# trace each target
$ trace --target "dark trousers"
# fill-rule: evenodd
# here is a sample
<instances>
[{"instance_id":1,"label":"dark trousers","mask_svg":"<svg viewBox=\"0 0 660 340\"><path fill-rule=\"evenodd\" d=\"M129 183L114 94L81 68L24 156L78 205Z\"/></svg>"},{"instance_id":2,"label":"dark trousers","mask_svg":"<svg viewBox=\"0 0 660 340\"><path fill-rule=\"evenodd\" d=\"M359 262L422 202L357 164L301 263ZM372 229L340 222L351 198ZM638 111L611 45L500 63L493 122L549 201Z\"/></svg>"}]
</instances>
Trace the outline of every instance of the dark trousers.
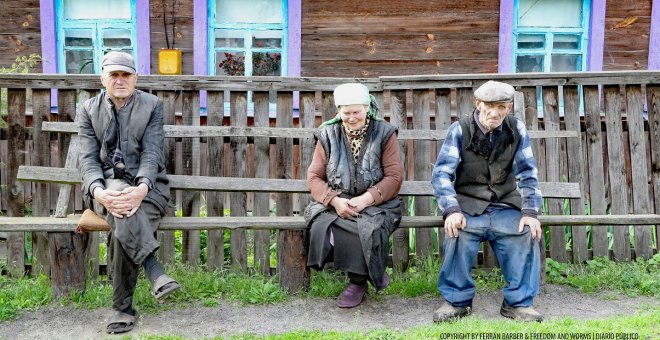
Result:
<instances>
[{"instance_id":1,"label":"dark trousers","mask_svg":"<svg viewBox=\"0 0 660 340\"><path fill-rule=\"evenodd\" d=\"M140 207L133 216L119 219L108 213L107 219L112 228L108 238L109 252L112 257L112 267L111 271L113 287L113 310L123 310L131 306L140 268L145 258L159 247L155 237L155 233L162 217L162 212L153 204L144 200ZM115 190L122 190L122 186L128 186L122 181L108 180L108 188ZM122 238L115 235L123 233ZM147 273L148 278L152 276Z\"/></svg>"}]
</instances>

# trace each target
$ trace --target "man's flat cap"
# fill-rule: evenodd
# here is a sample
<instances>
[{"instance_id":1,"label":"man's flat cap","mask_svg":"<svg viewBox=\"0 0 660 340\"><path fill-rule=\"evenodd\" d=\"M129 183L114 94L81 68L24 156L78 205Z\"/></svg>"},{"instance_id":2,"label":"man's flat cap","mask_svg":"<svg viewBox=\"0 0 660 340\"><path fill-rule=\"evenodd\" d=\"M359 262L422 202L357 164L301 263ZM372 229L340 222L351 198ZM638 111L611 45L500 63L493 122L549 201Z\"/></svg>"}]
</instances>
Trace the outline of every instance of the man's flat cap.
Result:
<instances>
[{"instance_id":1,"label":"man's flat cap","mask_svg":"<svg viewBox=\"0 0 660 340\"><path fill-rule=\"evenodd\" d=\"M513 101L515 90L511 85L504 83L491 80L485 83L478 88L474 93L475 99L485 102L508 102Z\"/></svg>"},{"instance_id":2,"label":"man's flat cap","mask_svg":"<svg viewBox=\"0 0 660 340\"><path fill-rule=\"evenodd\" d=\"M123 71L134 74L136 73L136 70L134 60L131 54L123 52L115 51L111 51L103 56L102 63L102 70L105 72L119 71Z\"/></svg>"}]
</instances>

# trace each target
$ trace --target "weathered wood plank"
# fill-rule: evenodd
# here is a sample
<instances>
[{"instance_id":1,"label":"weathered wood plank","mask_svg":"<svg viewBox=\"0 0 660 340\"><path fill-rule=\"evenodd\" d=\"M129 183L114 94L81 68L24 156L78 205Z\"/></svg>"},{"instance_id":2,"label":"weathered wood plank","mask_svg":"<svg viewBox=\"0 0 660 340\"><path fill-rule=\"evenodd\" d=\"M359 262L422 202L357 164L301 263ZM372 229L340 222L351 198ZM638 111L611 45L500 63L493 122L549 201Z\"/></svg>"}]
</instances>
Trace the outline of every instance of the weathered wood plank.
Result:
<instances>
[{"instance_id":1,"label":"weathered wood plank","mask_svg":"<svg viewBox=\"0 0 660 340\"><path fill-rule=\"evenodd\" d=\"M221 269L224 265L224 230L221 229L217 230L209 230L207 240L207 268L210 270ZM208 147L208 165L208 176L224 177L224 142L222 137L212 137L207 139ZM224 92L220 91L209 91L207 95L207 124L210 126L220 126L223 124L224 112ZM207 202L207 216L223 217L224 213L224 200L225 194L222 192L212 192L206 192Z\"/></svg>"},{"instance_id":2,"label":"weathered wood plank","mask_svg":"<svg viewBox=\"0 0 660 340\"><path fill-rule=\"evenodd\" d=\"M308 288L310 281L309 270L307 266L307 256L306 231L286 231L280 230L278 236L278 256L277 261L280 278L280 286L292 293ZM280 179L288 179L293 178L293 139L277 138L276 143L276 177ZM279 92L277 96L277 114L276 127L293 127L292 109L293 101L292 94L287 92ZM293 211L293 200L291 194L281 193L276 196L277 216L291 216Z\"/></svg>"},{"instance_id":3,"label":"weathered wood plank","mask_svg":"<svg viewBox=\"0 0 660 340\"><path fill-rule=\"evenodd\" d=\"M41 166L50 166L50 133L41 131L42 122L46 122L50 120L50 96L51 92L48 90L35 90L32 92L33 120L33 125L32 138L34 150L31 154L32 165ZM34 232L32 235L32 274L44 274L49 275L50 271L50 262L48 248L48 237L47 233L41 232ZM34 183L32 194L32 210L33 216L50 216L50 185L45 183Z\"/></svg>"},{"instance_id":4,"label":"weathered wood plank","mask_svg":"<svg viewBox=\"0 0 660 340\"><path fill-rule=\"evenodd\" d=\"M285 179L269 179L255 178L248 181L237 181L233 177L188 176L182 175L169 175L171 189L182 190L221 191L234 192L262 192L285 193L308 193L307 180ZM80 183L80 173L74 169L27 166L20 166L17 179L23 181L28 181L75 184ZM560 198L577 198L581 197L580 185L576 183L556 182L539 182L539 188L545 197ZM404 181L400 191L400 195L433 196L433 190L428 180L420 181Z\"/></svg>"},{"instance_id":5,"label":"weathered wood plank","mask_svg":"<svg viewBox=\"0 0 660 340\"><path fill-rule=\"evenodd\" d=\"M472 113L474 109L474 97L472 88L466 87L456 89L457 103L457 118L464 116L462 115L467 115Z\"/></svg>"},{"instance_id":6,"label":"weathered wood plank","mask_svg":"<svg viewBox=\"0 0 660 340\"><path fill-rule=\"evenodd\" d=\"M628 195L627 190L628 184L626 178L626 169L624 157L623 132L623 118L621 114L621 99L620 86L608 85L603 87L607 136L608 156L608 165L611 196L611 214L624 214L628 212ZM630 260L630 248L629 244L628 231L622 228L613 229L613 251L614 259L618 261Z\"/></svg>"},{"instance_id":7,"label":"weathered wood plank","mask_svg":"<svg viewBox=\"0 0 660 340\"><path fill-rule=\"evenodd\" d=\"M275 138L279 137L290 138L312 138L316 128L306 128L302 127L296 128L256 127L213 126L164 125L165 138L190 138L229 137L233 136L248 137L264 137ZM447 131L446 129L436 130L419 130L399 131L398 138L402 140L423 140L440 141L445 139ZM529 134L531 139L562 138L578 138L579 134L574 131L561 131L530 131ZM44 122L42 131L55 132L78 133L78 129L76 123Z\"/></svg>"},{"instance_id":8,"label":"weathered wood plank","mask_svg":"<svg viewBox=\"0 0 660 340\"><path fill-rule=\"evenodd\" d=\"M322 92L321 96L322 100L321 112L322 114L322 121L326 121L334 117L337 113L337 109L334 104L334 99L333 92Z\"/></svg>"},{"instance_id":9,"label":"weathered wood plank","mask_svg":"<svg viewBox=\"0 0 660 340\"><path fill-rule=\"evenodd\" d=\"M230 229L240 229L263 230L267 229L290 230L306 229L306 225L302 216L234 217L164 217L159 227L162 230L208 230L225 228ZM622 215L542 215L538 217L543 226L558 225L610 225L616 228L627 228L631 225L643 225L660 224L660 214L626 214ZM0 231L23 232L43 231L54 232L74 232L80 216L76 215L64 218L40 217L6 217L0 218ZM442 216L403 216L400 228L434 228L444 224Z\"/></svg>"},{"instance_id":10,"label":"weathered wood plank","mask_svg":"<svg viewBox=\"0 0 660 340\"><path fill-rule=\"evenodd\" d=\"M660 85L653 85L646 88L649 128L651 143L651 166L653 185L653 191L655 199L655 212L660 212ZM656 225L656 245L660 245L660 225Z\"/></svg>"},{"instance_id":11,"label":"weathered wood plank","mask_svg":"<svg viewBox=\"0 0 660 340\"><path fill-rule=\"evenodd\" d=\"M430 94L428 89L413 91L413 130L421 129L430 130ZM418 180L431 178L433 164L430 158L430 141L414 141L413 146L415 158L414 171L414 178ZM421 229L415 231L416 251L417 256L422 259L433 254L433 231L429 229ZM430 203L430 198L426 197L419 197L415 199L415 216L427 216L431 214Z\"/></svg>"},{"instance_id":12,"label":"weathered wood plank","mask_svg":"<svg viewBox=\"0 0 660 340\"><path fill-rule=\"evenodd\" d=\"M643 101L642 97L641 86L637 85L628 85L626 88L628 127L630 144L632 176L633 200L633 212L637 214L645 214L651 211L648 189L649 178L647 170L645 133L644 132ZM636 258L640 258L649 259L653 254L651 246L651 226L637 225L634 228Z\"/></svg>"},{"instance_id":13,"label":"weathered wood plank","mask_svg":"<svg viewBox=\"0 0 660 340\"><path fill-rule=\"evenodd\" d=\"M24 164L25 156L25 121L26 93L25 89L9 89L7 94L8 116L8 128L7 132L8 148L8 158L7 185L9 194L7 198L7 214L11 217L20 217L24 216L24 189L22 183L17 182L16 177L20 165ZM7 269L11 276L20 277L25 273L24 248L24 233L7 233Z\"/></svg>"},{"instance_id":14,"label":"weathered wood plank","mask_svg":"<svg viewBox=\"0 0 660 340\"><path fill-rule=\"evenodd\" d=\"M316 113L315 106L315 92L300 92L299 96L299 125L303 128L315 128ZM300 145L300 171L299 175L301 179L307 179L307 170L311 163L314 152L316 141L312 138L301 138L299 143ZM300 213L303 214L305 208L312 200L311 194L304 193L299 195L300 199Z\"/></svg>"},{"instance_id":15,"label":"weathered wood plank","mask_svg":"<svg viewBox=\"0 0 660 340\"><path fill-rule=\"evenodd\" d=\"M183 174L197 176L200 174L200 159L199 157L200 147L198 138L184 138L182 142ZM182 121L184 125L191 126L199 126L200 122L199 103L199 93L195 91L184 91L182 97ZM199 231L183 232L182 239L182 254L183 262L195 266L200 263L200 235ZM182 194L182 210L183 216L189 216L194 217L199 216L200 210L200 193L192 191L184 191Z\"/></svg>"},{"instance_id":16,"label":"weathered wood plank","mask_svg":"<svg viewBox=\"0 0 660 340\"><path fill-rule=\"evenodd\" d=\"M270 231L265 230L261 231L255 231L254 240L254 264L256 270L266 276L270 276ZM269 159L270 147L269 138L265 137L255 137L254 142L255 164L255 177L260 178L269 178L270 167ZM254 126L267 128L269 125L269 92L253 92L254 112ZM270 210L268 193L254 193L254 201L253 216L269 216Z\"/></svg>"},{"instance_id":17,"label":"weathered wood plank","mask_svg":"<svg viewBox=\"0 0 660 340\"><path fill-rule=\"evenodd\" d=\"M451 90L447 88L435 90L436 94L435 120L436 130L447 130L452 123L451 112ZM438 240L439 256L441 260L444 260L444 250L443 245L445 236L444 225L438 225ZM436 152L439 156L443 142L438 142ZM436 202L432 208L439 213L439 209Z\"/></svg>"},{"instance_id":18,"label":"weathered wood plank","mask_svg":"<svg viewBox=\"0 0 660 340\"><path fill-rule=\"evenodd\" d=\"M585 179L582 173L583 156L582 145L580 138L567 138L568 160L568 181L577 184L584 188ZM567 131L573 131L577 133L581 132L580 122L578 86L564 86L564 117L565 127ZM584 263L588 258L588 250L586 228L582 226L571 226L573 258L573 263ZM571 215L584 215L585 211L584 202L582 197L578 197L570 200Z\"/></svg>"},{"instance_id":19,"label":"weathered wood plank","mask_svg":"<svg viewBox=\"0 0 660 340\"><path fill-rule=\"evenodd\" d=\"M169 231L159 231L157 235L161 246L158 252L158 258L165 264L173 264L175 260L175 236L173 232ZM163 121L164 125L174 125L176 112L175 108L176 104L177 93L173 91L160 91L155 94L163 101ZM164 141L164 148L165 166L167 174L174 174L176 171L176 143L174 139L167 137ZM174 216L174 212L170 208L166 216ZM172 189L170 193L173 200L176 196L176 192Z\"/></svg>"},{"instance_id":20,"label":"weathered wood plank","mask_svg":"<svg viewBox=\"0 0 660 340\"><path fill-rule=\"evenodd\" d=\"M555 131L559 130L558 90L557 87L542 87L544 111L544 123L546 131ZM550 139L545 141L546 145L546 180L554 182L561 182L561 174L559 161L560 157L560 147L558 139ZM567 262L568 260L566 251L565 226L550 226L550 254L553 259L560 262ZM562 213L563 200L553 199L548 199L548 210L550 215L556 215Z\"/></svg>"},{"instance_id":21,"label":"weathered wood plank","mask_svg":"<svg viewBox=\"0 0 660 340\"><path fill-rule=\"evenodd\" d=\"M410 251L409 240L410 234L408 230L398 229L392 235L393 242L392 251L393 265L395 270L404 271L408 268L410 257ZM390 94L391 123L398 128L398 135L407 130L406 95L405 91L391 91ZM404 170L403 179L408 178L408 169L406 161L407 153L406 142L403 140L399 140L400 154ZM402 215L407 216L409 210L407 197L402 196Z\"/></svg>"},{"instance_id":22,"label":"weathered wood plank","mask_svg":"<svg viewBox=\"0 0 660 340\"><path fill-rule=\"evenodd\" d=\"M589 169L589 182L591 214L605 214L607 204L605 194L603 155L602 143L601 120L599 105L599 94L597 86L584 86L583 89L584 94L585 118L587 141ZM605 256L609 255L608 249L607 230L607 226L594 226L592 229L592 245L594 257Z\"/></svg>"},{"instance_id":23,"label":"weathered wood plank","mask_svg":"<svg viewBox=\"0 0 660 340\"><path fill-rule=\"evenodd\" d=\"M245 178L247 165L246 161L247 137L231 137L230 142L232 166L231 167L231 177L234 177L234 182L249 182L244 180L238 180L235 178ZM230 238L231 264L232 271L247 271L247 241L245 231L241 230L232 230ZM231 92L230 97L230 122L232 126L243 127L247 126L247 92ZM246 192L231 192L230 197L230 216L247 216L247 197Z\"/></svg>"}]
</instances>

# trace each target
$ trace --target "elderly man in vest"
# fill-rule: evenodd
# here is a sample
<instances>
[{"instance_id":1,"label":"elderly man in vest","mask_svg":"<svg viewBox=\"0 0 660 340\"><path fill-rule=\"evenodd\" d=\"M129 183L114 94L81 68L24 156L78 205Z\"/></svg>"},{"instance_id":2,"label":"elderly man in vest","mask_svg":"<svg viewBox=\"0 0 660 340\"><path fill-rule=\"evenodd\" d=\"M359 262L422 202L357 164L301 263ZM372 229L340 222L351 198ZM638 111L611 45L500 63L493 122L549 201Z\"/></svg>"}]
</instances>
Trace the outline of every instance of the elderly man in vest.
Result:
<instances>
[{"instance_id":1,"label":"elderly man in vest","mask_svg":"<svg viewBox=\"0 0 660 340\"><path fill-rule=\"evenodd\" d=\"M529 138L523 122L510 115L514 93L513 87L508 84L489 80L474 92L476 108L472 113L461 117L451 125L433 170L432 183L436 198L443 215L445 236L443 246L445 257L438 279L438 289L446 302L433 314L434 322L453 320L470 314L475 293L475 285L471 273L481 242L490 241L507 284L503 291L503 300L500 312L505 317L528 321L542 321L542 315L533 308L533 300L539 289L540 255L538 242L543 235L537 215L543 200L538 187L536 162L533 156Z\"/></svg>"},{"instance_id":2,"label":"elderly man in vest","mask_svg":"<svg viewBox=\"0 0 660 340\"><path fill-rule=\"evenodd\" d=\"M112 307L114 311L107 324L107 333L120 333L132 330L138 318L132 302L140 268L143 267L152 287L152 294L159 300L179 288L179 284L166 274L153 253L160 247L154 234L167 207L170 196L169 182L165 172L163 149L163 102L155 96L135 89L137 77L134 61L130 54L112 51L103 56L101 81L106 90L81 104L77 113L80 130L81 146L80 165L83 181L83 193L105 207L108 221L112 228L109 239L109 252L112 256L113 300Z\"/></svg>"}]
</instances>

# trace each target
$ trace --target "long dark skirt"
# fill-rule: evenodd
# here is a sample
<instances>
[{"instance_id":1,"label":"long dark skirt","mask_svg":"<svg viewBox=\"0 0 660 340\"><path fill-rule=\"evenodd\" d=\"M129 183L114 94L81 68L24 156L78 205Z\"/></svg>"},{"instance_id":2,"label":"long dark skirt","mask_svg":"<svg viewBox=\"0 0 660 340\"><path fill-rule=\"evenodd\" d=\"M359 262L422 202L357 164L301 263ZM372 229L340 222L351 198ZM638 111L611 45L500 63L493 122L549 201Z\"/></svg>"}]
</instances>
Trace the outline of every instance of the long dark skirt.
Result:
<instances>
[{"instance_id":1,"label":"long dark skirt","mask_svg":"<svg viewBox=\"0 0 660 340\"><path fill-rule=\"evenodd\" d=\"M316 269L321 270L327 262L333 262L336 269L343 271L361 275L368 275L368 270L358 232L358 226L355 220L340 218L333 212L329 212L320 213L315 222L321 223L313 223L310 233L310 242L308 258L308 266ZM330 242L330 232L332 232L334 243L333 247Z\"/></svg>"}]
</instances>

